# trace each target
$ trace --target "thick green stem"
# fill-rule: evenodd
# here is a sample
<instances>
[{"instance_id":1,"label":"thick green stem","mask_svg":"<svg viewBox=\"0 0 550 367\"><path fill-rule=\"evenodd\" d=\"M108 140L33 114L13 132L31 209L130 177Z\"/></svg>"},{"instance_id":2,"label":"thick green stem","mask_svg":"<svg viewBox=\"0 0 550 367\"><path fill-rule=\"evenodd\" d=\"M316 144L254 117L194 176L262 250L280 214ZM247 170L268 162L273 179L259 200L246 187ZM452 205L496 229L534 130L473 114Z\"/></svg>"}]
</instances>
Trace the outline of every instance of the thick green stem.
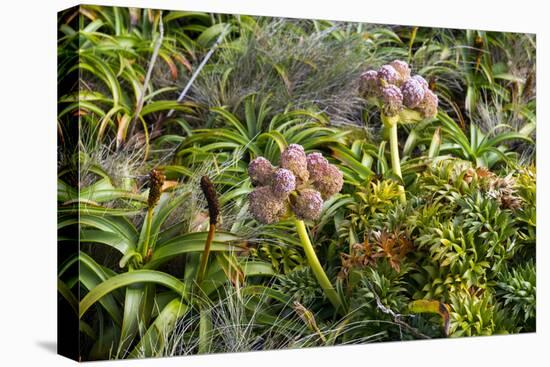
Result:
<instances>
[{"instance_id":1,"label":"thick green stem","mask_svg":"<svg viewBox=\"0 0 550 367\"><path fill-rule=\"evenodd\" d=\"M295 219L295 226L310 267L328 299L339 312L343 312L344 311L342 302L323 269L319 261L309 238L304 222L301 220Z\"/></svg>"},{"instance_id":2,"label":"thick green stem","mask_svg":"<svg viewBox=\"0 0 550 367\"><path fill-rule=\"evenodd\" d=\"M397 127L398 123L397 121L393 121L388 125L390 134L390 150L391 154L392 168L395 174L401 179L402 179L401 167L400 162L398 142ZM402 185L399 185L400 197L401 202L404 204L406 203L406 198L404 188Z\"/></svg>"},{"instance_id":3,"label":"thick green stem","mask_svg":"<svg viewBox=\"0 0 550 367\"><path fill-rule=\"evenodd\" d=\"M150 207L147 212L146 223L146 230L145 237L142 250L142 256L144 259L147 257L148 249L149 251L150 238L152 222L153 213L153 209L154 208Z\"/></svg>"},{"instance_id":4,"label":"thick green stem","mask_svg":"<svg viewBox=\"0 0 550 367\"><path fill-rule=\"evenodd\" d=\"M216 224L210 224L208 235L205 244L204 252L203 252L199 269L197 275L196 281L197 285L201 284L204 278L208 261L211 246L215 233Z\"/></svg>"},{"instance_id":5,"label":"thick green stem","mask_svg":"<svg viewBox=\"0 0 550 367\"><path fill-rule=\"evenodd\" d=\"M390 128L390 148L391 154L392 168L395 174L401 178L402 176L400 164L400 160L398 148L397 124L395 122Z\"/></svg>"}]
</instances>

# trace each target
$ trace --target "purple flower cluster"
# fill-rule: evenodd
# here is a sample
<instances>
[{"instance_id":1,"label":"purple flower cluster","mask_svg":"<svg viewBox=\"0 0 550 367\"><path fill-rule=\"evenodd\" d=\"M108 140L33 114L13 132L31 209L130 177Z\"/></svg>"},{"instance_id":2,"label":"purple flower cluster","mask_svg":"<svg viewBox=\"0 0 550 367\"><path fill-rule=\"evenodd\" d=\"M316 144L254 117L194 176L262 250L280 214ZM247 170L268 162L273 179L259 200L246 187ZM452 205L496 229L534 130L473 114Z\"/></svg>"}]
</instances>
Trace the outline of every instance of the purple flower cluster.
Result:
<instances>
[{"instance_id":1,"label":"purple flower cluster","mask_svg":"<svg viewBox=\"0 0 550 367\"><path fill-rule=\"evenodd\" d=\"M280 166L291 171L296 177L298 182L301 183L307 182L309 177L309 173L307 169L307 160L305 152L302 146L297 144L290 144L285 151L281 152L280 162Z\"/></svg>"},{"instance_id":2,"label":"purple flower cluster","mask_svg":"<svg viewBox=\"0 0 550 367\"><path fill-rule=\"evenodd\" d=\"M411 70L409 66L406 62L399 60L394 60L390 64L384 65L377 70L369 70L361 74L360 87L359 91L366 98L377 98L383 105L383 113L388 116L395 116L404 108L412 109L418 112L425 118L433 117L437 114L438 100L436 95L430 90L427 82L422 76L418 75L411 76Z\"/></svg>"},{"instance_id":3,"label":"purple flower cluster","mask_svg":"<svg viewBox=\"0 0 550 367\"><path fill-rule=\"evenodd\" d=\"M258 157L249 163L248 172L250 177L253 185L257 186L262 185L267 185L270 181L275 169L269 160L268 160L263 157Z\"/></svg>"},{"instance_id":4,"label":"purple flower cluster","mask_svg":"<svg viewBox=\"0 0 550 367\"><path fill-rule=\"evenodd\" d=\"M381 89L381 94L380 98L383 103L383 110L385 115L390 116L394 116L398 114L401 110L403 105L403 94L401 90L395 85L391 84Z\"/></svg>"},{"instance_id":5,"label":"purple flower cluster","mask_svg":"<svg viewBox=\"0 0 550 367\"><path fill-rule=\"evenodd\" d=\"M319 218L324 201L341 190L343 185L343 175L337 167L331 164L319 153L313 153L306 155L302 145L292 144L281 153L280 167L275 167L265 158L259 157L250 162L248 170L253 185L257 186L249 195L249 210L253 217L260 222L266 224L274 223L280 220L290 209L298 219L314 220Z\"/></svg>"},{"instance_id":6,"label":"purple flower cluster","mask_svg":"<svg viewBox=\"0 0 550 367\"><path fill-rule=\"evenodd\" d=\"M285 205L284 201L279 199L272 191L270 186L261 186L252 191L249 195L249 210L259 222L267 224L277 222L285 212Z\"/></svg>"},{"instance_id":7,"label":"purple flower cluster","mask_svg":"<svg viewBox=\"0 0 550 367\"><path fill-rule=\"evenodd\" d=\"M272 184L272 191L277 197L286 198L290 193L296 189L296 178L291 170L283 168L278 168L273 175Z\"/></svg>"},{"instance_id":8,"label":"purple flower cluster","mask_svg":"<svg viewBox=\"0 0 550 367\"><path fill-rule=\"evenodd\" d=\"M408 80L411 76L411 70L409 66L405 61L399 60L393 60L389 65L393 67L398 73L400 77L398 80L402 82Z\"/></svg>"},{"instance_id":9,"label":"purple flower cluster","mask_svg":"<svg viewBox=\"0 0 550 367\"><path fill-rule=\"evenodd\" d=\"M410 78L404 83L401 88L403 96L403 103L410 108L417 108L424 98L426 90L422 84L415 78Z\"/></svg>"},{"instance_id":10,"label":"purple flower cluster","mask_svg":"<svg viewBox=\"0 0 550 367\"><path fill-rule=\"evenodd\" d=\"M314 189L306 188L299 191L297 196L291 203L291 207L297 218L302 219L317 219L321 212L323 204L324 203L320 193Z\"/></svg>"},{"instance_id":11,"label":"purple flower cluster","mask_svg":"<svg viewBox=\"0 0 550 367\"><path fill-rule=\"evenodd\" d=\"M380 81L384 81L385 83L390 85L395 84L402 82L401 75L393 66L389 65L383 65L377 72L377 76Z\"/></svg>"},{"instance_id":12,"label":"purple flower cluster","mask_svg":"<svg viewBox=\"0 0 550 367\"><path fill-rule=\"evenodd\" d=\"M312 153L307 156L307 167L310 174L310 181L313 187L318 190L322 197L326 199L337 193L342 189L343 183L343 174L336 166L331 164L319 153Z\"/></svg>"}]
</instances>

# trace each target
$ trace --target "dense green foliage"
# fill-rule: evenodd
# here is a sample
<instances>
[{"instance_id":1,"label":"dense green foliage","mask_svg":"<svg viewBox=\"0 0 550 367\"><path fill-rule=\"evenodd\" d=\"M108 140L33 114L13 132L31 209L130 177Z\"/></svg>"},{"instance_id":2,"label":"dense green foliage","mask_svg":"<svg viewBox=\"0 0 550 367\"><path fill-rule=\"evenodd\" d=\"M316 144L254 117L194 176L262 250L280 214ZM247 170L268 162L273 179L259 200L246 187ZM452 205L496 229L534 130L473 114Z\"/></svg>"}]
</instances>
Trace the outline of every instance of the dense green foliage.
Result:
<instances>
[{"instance_id":1,"label":"dense green foliage","mask_svg":"<svg viewBox=\"0 0 550 367\"><path fill-rule=\"evenodd\" d=\"M80 239L80 252L59 265L59 293L80 317L82 360L239 351L536 331L536 284L535 39L534 35L210 14L192 12L80 6L59 15L59 63L59 167L58 188L60 247ZM342 191L325 202L320 220L306 222L313 247L343 306L337 309L320 287L290 219L267 225L256 222L248 212L248 194L253 190L247 171L249 162L260 155L276 163L282 151L292 143L303 145L307 153L320 152L345 175ZM406 60L440 98L437 117L399 128L402 179L391 169L387 133L378 111L357 93L360 73L396 59ZM206 175L214 182L220 213L213 240L209 241L209 213L199 180ZM204 277L196 275L207 242L210 250ZM148 178L153 168L167 176L155 189ZM192 86L180 102L177 97L190 81ZM418 300L430 306L417 313ZM400 200L400 188L404 186L407 201ZM158 202L150 199L156 189L160 195ZM203 69L198 65L213 50Z\"/></svg>"}]
</instances>

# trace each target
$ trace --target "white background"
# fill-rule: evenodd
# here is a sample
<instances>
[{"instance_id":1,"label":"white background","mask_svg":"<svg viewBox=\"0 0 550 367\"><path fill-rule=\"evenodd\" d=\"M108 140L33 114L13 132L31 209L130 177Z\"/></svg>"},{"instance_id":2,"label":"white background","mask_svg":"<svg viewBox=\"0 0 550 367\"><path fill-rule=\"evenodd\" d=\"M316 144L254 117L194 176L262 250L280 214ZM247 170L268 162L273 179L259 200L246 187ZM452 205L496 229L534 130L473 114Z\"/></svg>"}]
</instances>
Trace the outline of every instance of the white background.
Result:
<instances>
[{"instance_id":1,"label":"white background","mask_svg":"<svg viewBox=\"0 0 550 367\"><path fill-rule=\"evenodd\" d=\"M0 366L69 366L75 363L55 355L56 322L56 12L78 3L73 1L51 0L42 1L13 0L2 2L0 16L0 309ZM399 343L383 343L360 346L186 357L140 361L100 362L102 366L308 366L374 365L471 366L548 365L550 340L548 296L549 273L548 196L548 142L548 109L545 105L549 99L549 13L543 0L492 1L468 0L442 1L396 0L360 1L343 0L329 1L279 0L266 1L159 0L155 1L101 1L106 5L116 5L219 12L388 23L395 24L532 32L537 33L538 160L538 233L537 266L538 283L537 334Z\"/></svg>"}]
</instances>

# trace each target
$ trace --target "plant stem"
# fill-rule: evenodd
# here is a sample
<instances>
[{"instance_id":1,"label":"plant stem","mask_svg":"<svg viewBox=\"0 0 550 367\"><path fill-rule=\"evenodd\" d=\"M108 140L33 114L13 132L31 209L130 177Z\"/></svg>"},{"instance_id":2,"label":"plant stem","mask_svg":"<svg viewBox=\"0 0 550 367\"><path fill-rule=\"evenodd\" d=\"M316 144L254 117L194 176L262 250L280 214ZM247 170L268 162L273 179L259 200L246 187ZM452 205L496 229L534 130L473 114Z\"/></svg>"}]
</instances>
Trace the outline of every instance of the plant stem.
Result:
<instances>
[{"instance_id":1,"label":"plant stem","mask_svg":"<svg viewBox=\"0 0 550 367\"><path fill-rule=\"evenodd\" d=\"M343 310L343 305L339 296L333 287L322 267L311 243L304 223L302 220L295 219L295 226L308 261L309 265L322 289L327 297L336 309L337 311L342 312Z\"/></svg>"},{"instance_id":2,"label":"plant stem","mask_svg":"<svg viewBox=\"0 0 550 367\"><path fill-rule=\"evenodd\" d=\"M150 238L152 222L153 212L153 207L149 207L147 212L146 221L146 230L145 237L142 250L142 256L144 260L147 256L148 250L149 250Z\"/></svg>"},{"instance_id":3,"label":"plant stem","mask_svg":"<svg viewBox=\"0 0 550 367\"><path fill-rule=\"evenodd\" d=\"M390 150L391 154L392 168L395 174L402 180L402 175L400 161L398 144L397 125L398 125L397 121L393 121L393 123L389 124L390 140ZM400 197L401 202L404 204L406 203L406 198L404 189L403 185L399 185Z\"/></svg>"},{"instance_id":4,"label":"plant stem","mask_svg":"<svg viewBox=\"0 0 550 367\"><path fill-rule=\"evenodd\" d=\"M209 229L208 235L206 240L205 245L204 251L201 257L201 261L197 275L196 281L197 285L200 285L205 276L206 268L208 261L211 246L215 233L216 225L211 223Z\"/></svg>"},{"instance_id":5,"label":"plant stem","mask_svg":"<svg viewBox=\"0 0 550 367\"><path fill-rule=\"evenodd\" d=\"M409 65L411 63L412 55L412 50L416 36L418 28L419 27L413 27L410 34L409 48L408 57L408 61Z\"/></svg>"},{"instance_id":6,"label":"plant stem","mask_svg":"<svg viewBox=\"0 0 550 367\"><path fill-rule=\"evenodd\" d=\"M398 148L397 124L393 124L390 128L390 148L391 154L392 168L395 174L401 178L402 176L400 164L400 160Z\"/></svg>"}]
</instances>

